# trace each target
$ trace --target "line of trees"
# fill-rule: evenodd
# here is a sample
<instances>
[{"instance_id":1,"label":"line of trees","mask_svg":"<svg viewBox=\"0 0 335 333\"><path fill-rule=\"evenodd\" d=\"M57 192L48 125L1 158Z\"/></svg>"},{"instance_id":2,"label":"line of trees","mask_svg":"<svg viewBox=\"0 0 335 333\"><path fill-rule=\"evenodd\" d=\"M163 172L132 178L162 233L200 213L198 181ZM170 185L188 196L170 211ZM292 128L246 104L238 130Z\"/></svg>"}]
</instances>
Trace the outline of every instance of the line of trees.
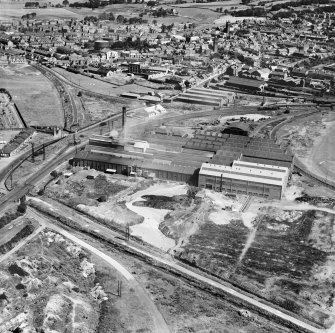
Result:
<instances>
[{"instance_id":1,"label":"line of trees","mask_svg":"<svg viewBox=\"0 0 335 333\"><path fill-rule=\"evenodd\" d=\"M25 4L25 8L38 8L39 6L39 2L26 2Z\"/></svg>"},{"instance_id":2,"label":"line of trees","mask_svg":"<svg viewBox=\"0 0 335 333\"><path fill-rule=\"evenodd\" d=\"M306 14L316 14L331 13L335 12L335 5L330 5L328 6L310 9L306 9L299 11L293 10L293 9L285 11L281 11L275 14L274 13L273 19L284 18L291 18L294 14L298 14L300 16Z\"/></svg>"},{"instance_id":3,"label":"line of trees","mask_svg":"<svg viewBox=\"0 0 335 333\"><path fill-rule=\"evenodd\" d=\"M293 1L281 3L276 4L271 7L271 11L277 11L283 9L287 9L291 7L296 7L312 5L319 4L327 4L331 3L331 0L300 0L296 1Z\"/></svg>"},{"instance_id":4,"label":"line of trees","mask_svg":"<svg viewBox=\"0 0 335 333\"><path fill-rule=\"evenodd\" d=\"M106 6L109 5L117 4L121 4L132 3L132 0L90 0L87 2L78 2L70 3L69 5L70 7L85 8L91 8L93 9ZM135 0L136 3L144 3L144 0Z\"/></svg>"},{"instance_id":5,"label":"line of trees","mask_svg":"<svg viewBox=\"0 0 335 333\"><path fill-rule=\"evenodd\" d=\"M148 43L147 41L143 41L139 39L133 41L130 37L123 41L118 41L112 44L111 47L113 49L119 49L128 50L133 49L141 51L147 50L151 47Z\"/></svg>"},{"instance_id":6,"label":"line of trees","mask_svg":"<svg viewBox=\"0 0 335 333\"><path fill-rule=\"evenodd\" d=\"M258 7L254 8L248 8L244 10L236 11L232 11L231 14L232 16L241 17L247 17L251 16L256 17L262 17L266 16L267 12L266 11L263 7Z\"/></svg>"},{"instance_id":7,"label":"line of trees","mask_svg":"<svg viewBox=\"0 0 335 333\"><path fill-rule=\"evenodd\" d=\"M172 9L165 9L162 7L159 8L151 14L155 17L164 17L172 15L174 15L174 10Z\"/></svg>"},{"instance_id":8,"label":"line of trees","mask_svg":"<svg viewBox=\"0 0 335 333\"><path fill-rule=\"evenodd\" d=\"M24 20L35 19L37 14L34 12L30 13L29 13L22 16L21 19Z\"/></svg>"}]
</instances>

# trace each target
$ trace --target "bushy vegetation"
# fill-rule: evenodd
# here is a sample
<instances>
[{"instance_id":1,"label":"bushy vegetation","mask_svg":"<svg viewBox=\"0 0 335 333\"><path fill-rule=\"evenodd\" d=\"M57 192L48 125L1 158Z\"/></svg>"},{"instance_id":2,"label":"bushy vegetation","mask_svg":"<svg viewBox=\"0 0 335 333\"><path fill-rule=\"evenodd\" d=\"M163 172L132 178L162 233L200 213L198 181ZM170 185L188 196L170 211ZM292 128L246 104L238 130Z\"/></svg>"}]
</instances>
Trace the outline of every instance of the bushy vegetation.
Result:
<instances>
[{"instance_id":1,"label":"bushy vegetation","mask_svg":"<svg viewBox=\"0 0 335 333\"><path fill-rule=\"evenodd\" d=\"M244 10L236 11L231 12L231 15L239 17L247 17L251 16L256 17L262 17L266 16L267 12L266 11L263 7L258 7L256 8L249 8Z\"/></svg>"},{"instance_id":2,"label":"bushy vegetation","mask_svg":"<svg viewBox=\"0 0 335 333\"><path fill-rule=\"evenodd\" d=\"M132 41L131 38L129 38L123 41L118 41L112 44L111 47L113 49L131 49L142 50L149 49L150 47L147 41L138 40Z\"/></svg>"},{"instance_id":3,"label":"bushy vegetation","mask_svg":"<svg viewBox=\"0 0 335 333\"><path fill-rule=\"evenodd\" d=\"M312 5L319 4L328 4L332 2L329 0L300 0L298 1L293 1L280 3L276 4L271 7L271 11L277 11L283 9L287 9L291 7L296 7Z\"/></svg>"},{"instance_id":4,"label":"bushy vegetation","mask_svg":"<svg viewBox=\"0 0 335 333\"><path fill-rule=\"evenodd\" d=\"M25 8L38 8L39 6L39 2L26 2L25 4Z\"/></svg>"},{"instance_id":5,"label":"bushy vegetation","mask_svg":"<svg viewBox=\"0 0 335 333\"><path fill-rule=\"evenodd\" d=\"M17 218L23 215L22 214L18 209L17 211L13 212L7 212L2 216L0 218L0 229L4 227L11 222Z\"/></svg>"},{"instance_id":6,"label":"bushy vegetation","mask_svg":"<svg viewBox=\"0 0 335 333\"><path fill-rule=\"evenodd\" d=\"M34 12L30 13L29 13L22 16L21 19L24 20L35 19L36 17L36 13Z\"/></svg>"}]
</instances>

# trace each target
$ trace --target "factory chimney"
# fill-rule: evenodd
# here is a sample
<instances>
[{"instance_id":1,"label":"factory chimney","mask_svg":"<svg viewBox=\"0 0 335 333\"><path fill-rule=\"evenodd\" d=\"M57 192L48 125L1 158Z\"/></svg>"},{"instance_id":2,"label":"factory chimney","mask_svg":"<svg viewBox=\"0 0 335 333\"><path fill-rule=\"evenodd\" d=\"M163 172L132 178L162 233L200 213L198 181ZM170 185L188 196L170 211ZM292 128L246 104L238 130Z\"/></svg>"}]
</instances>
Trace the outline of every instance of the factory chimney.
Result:
<instances>
[{"instance_id":1,"label":"factory chimney","mask_svg":"<svg viewBox=\"0 0 335 333\"><path fill-rule=\"evenodd\" d=\"M122 130L124 130L126 119L126 107L122 107Z\"/></svg>"}]
</instances>

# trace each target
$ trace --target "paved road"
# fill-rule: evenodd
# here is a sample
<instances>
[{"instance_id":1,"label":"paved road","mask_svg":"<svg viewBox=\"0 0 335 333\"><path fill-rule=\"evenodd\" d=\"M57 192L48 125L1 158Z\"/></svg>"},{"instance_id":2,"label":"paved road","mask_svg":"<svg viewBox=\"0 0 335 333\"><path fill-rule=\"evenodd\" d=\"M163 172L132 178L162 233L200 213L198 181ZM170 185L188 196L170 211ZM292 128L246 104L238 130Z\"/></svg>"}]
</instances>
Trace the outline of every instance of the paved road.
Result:
<instances>
[{"instance_id":1,"label":"paved road","mask_svg":"<svg viewBox=\"0 0 335 333\"><path fill-rule=\"evenodd\" d=\"M170 330L165 321L162 315L157 308L149 296L135 279L133 275L123 266L117 261L84 241L61 228L53 224L48 222L45 217L39 214L34 210L28 207L28 214L36 220L43 226L55 231L75 243L101 258L114 268L127 280L130 285L130 287L134 288L139 299L142 304L147 310L152 317L154 327L153 330L156 333L170 333Z\"/></svg>"},{"instance_id":2,"label":"paved road","mask_svg":"<svg viewBox=\"0 0 335 333\"><path fill-rule=\"evenodd\" d=\"M263 311L300 328L307 332L320 333L330 332L331 331L322 330L277 309L261 302L253 297L249 294L242 293L230 286L218 282L193 271L175 262L167 256L160 256L147 251L144 247L137 245L134 241L126 242L119 239L119 234L89 219L90 218L86 216L83 224L82 216L70 208L48 198L47 203L44 207L48 209L51 203L53 209L59 214L74 221L76 224L81 225L87 230L97 233L97 232L106 237L113 240L114 243L119 243L124 247L126 247L151 259L156 262L160 263L174 271L176 271L182 275L202 283L208 286L214 287L226 294L234 297Z\"/></svg>"}]
</instances>

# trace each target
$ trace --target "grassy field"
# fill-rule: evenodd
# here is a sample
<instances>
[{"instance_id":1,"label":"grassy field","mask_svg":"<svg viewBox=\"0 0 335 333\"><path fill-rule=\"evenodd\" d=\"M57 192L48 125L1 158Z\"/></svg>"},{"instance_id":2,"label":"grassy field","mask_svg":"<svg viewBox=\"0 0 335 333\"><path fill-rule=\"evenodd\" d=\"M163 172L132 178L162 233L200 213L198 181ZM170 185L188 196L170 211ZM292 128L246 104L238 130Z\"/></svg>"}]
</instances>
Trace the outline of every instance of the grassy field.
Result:
<instances>
[{"instance_id":1,"label":"grassy field","mask_svg":"<svg viewBox=\"0 0 335 333\"><path fill-rule=\"evenodd\" d=\"M37 13L37 19L42 19L65 18L81 18L81 16L71 11L67 10L67 8L51 8L51 7L43 9L36 8L32 8L24 9L24 3L19 4L15 3L11 4L7 3L0 3L0 20L7 20L20 18L24 15L33 12Z\"/></svg>"},{"instance_id":2,"label":"grassy field","mask_svg":"<svg viewBox=\"0 0 335 333\"><path fill-rule=\"evenodd\" d=\"M179 8L198 7L206 8L207 7L224 7L228 9L231 7L237 7L240 9L246 8L246 6L242 5L240 0L234 0L230 1L221 1L206 3L198 3L190 2L182 4L172 5Z\"/></svg>"},{"instance_id":3,"label":"grassy field","mask_svg":"<svg viewBox=\"0 0 335 333\"><path fill-rule=\"evenodd\" d=\"M0 66L0 86L7 89L10 93L20 112L27 125L39 125L62 126L63 122L63 112L57 92L49 80L44 77L41 73L28 65L18 65Z\"/></svg>"}]
</instances>

